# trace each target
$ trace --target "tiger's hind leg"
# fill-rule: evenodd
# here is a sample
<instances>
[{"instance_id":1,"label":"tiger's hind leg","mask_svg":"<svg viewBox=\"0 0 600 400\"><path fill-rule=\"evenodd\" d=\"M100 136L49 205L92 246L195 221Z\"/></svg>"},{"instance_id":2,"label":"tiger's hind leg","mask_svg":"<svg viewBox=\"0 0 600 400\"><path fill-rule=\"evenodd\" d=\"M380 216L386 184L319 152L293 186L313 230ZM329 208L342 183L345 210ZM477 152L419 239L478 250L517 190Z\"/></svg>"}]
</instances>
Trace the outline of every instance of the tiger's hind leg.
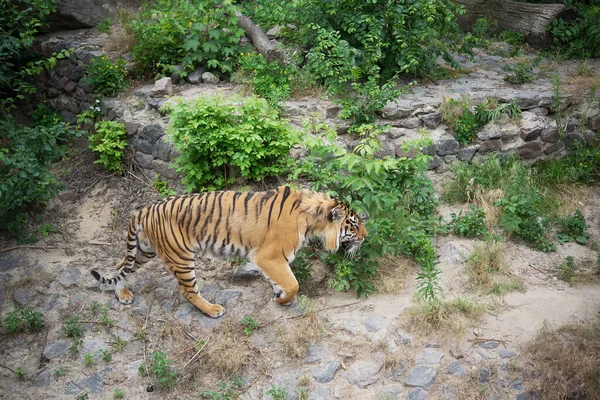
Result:
<instances>
[{"instance_id":1,"label":"tiger's hind leg","mask_svg":"<svg viewBox=\"0 0 600 400\"><path fill-rule=\"evenodd\" d=\"M199 294L199 288L196 276L193 259L190 262L191 256L190 254L190 259L179 262L174 262L170 260L163 260L167 268L176 278L180 286L180 291L185 298L197 308L212 318L216 318L222 316L224 312L224 309L221 305L210 303Z\"/></svg>"},{"instance_id":2,"label":"tiger's hind leg","mask_svg":"<svg viewBox=\"0 0 600 400\"><path fill-rule=\"evenodd\" d=\"M127 267L127 262L124 267L124 270L127 274L135 272L140 267L146 264L150 260L156 256L155 250L145 236L143 232L138 233L137 248L135 258L135 262L131 267ZM115 290L115 295L121 304L132 304L134 299L133 293L130 289L126 288L126 279L122 275L122 279L118 281Z\"/></svg>"}]
</instances>

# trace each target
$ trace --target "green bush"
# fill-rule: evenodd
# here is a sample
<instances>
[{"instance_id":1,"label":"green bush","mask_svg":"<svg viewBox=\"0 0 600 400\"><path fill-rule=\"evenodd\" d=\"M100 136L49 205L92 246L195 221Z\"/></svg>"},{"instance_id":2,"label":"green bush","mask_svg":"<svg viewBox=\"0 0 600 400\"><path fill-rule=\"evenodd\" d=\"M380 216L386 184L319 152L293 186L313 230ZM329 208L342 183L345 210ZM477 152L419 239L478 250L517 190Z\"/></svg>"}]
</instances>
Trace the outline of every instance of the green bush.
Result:
<instances>
[{"instance_id":1,"label":"green bush","mask_svg":"<svg viewBox=\"0 0 600 400\"><path fill-rule=\"evenodd\" d=\"M574 20L567 22L561 19L553 19L552 23L547 28L552 34L554 38L555 48L561 51L566 57L573 58L579 58L600 57L600 0L591 0L589 1L566 1L567 9L576 11L578 17Z\"/></svg>"},{"instance_id":2,"label":"green bush","mask_svg":"<svg viewBox=\"0 0 600 400\"><path fill-rule=\"evenodd\" d=\"M125 89L128 85L126 78L128 73L125 67L126 63L125 59L119 59L115 61L108 59L105 55L92 59L90 63L86 66L86 83L93 86L93 92L102 96L115 96L121 91Z\"/></svg>"},{"instance_id":3,"label":"green bush","mask_svg":"<svg viewBox=\"0 0 600 400\"><path fill-rule=\"evenodd\" d=\"M226 99L200 97L192 101L180 101L170 106L170 122L168 130L172 137L174 145L181 154L175 161L177 171L184 174L183 182L189 191L219 189L233 182L237 174L245 179L260 180L267 176L277 176L286 170L289 160L288 154L290 149L297 141L297 135L283 120L279 119L277 112L269 107L265 99L255 98L236 98Z\"/></svg>"},{"instance_id":4,"label":"green bush","mask_svg":"<svg viewBox=\"0 0 600 400\"><path fill-rule=\"evenodd\" d=\"M40 125L35 124L31 126L17 126L11 121L0 121L0 229L4 229L16 236L20 235L27 218L27 210L33 206L46 204L64 187L57 182L55 174L50 171L51 162L65 156L68 144L72 138L80 136L83 132L77 131L66 123L55 117L51 119L43 119Z\"/></svg>"},{"instance_id":5,"label":"green bush","mask_svg":"<svg viewBox=\"0 0 600 400\"><path fill-rule=\"evenodd\" d=\"M36 332L40 331L43 325L42 314L36 311L31 307L20 309L7 313L3 324L6 330L6 334L13 334L28 330L32 332Z\"/></svg>"},{"instance_id":6,"label":"green bush","mask_svg":"<svg viewBox=\"0 0 600 400\"><path fill-rule=\"evenodd\" d=\"M255 93L260 96L268 99L271 106L277 106L279 102L290 97L292 90L292 80L295 72L295 68L292 64L283 65L275 61L269 62L262 54L252 53L242 53L239 58L239 68L241 73L249 75Z\"/></svg>"},{"instance_id":7,"label":"green bush","mask_svg":"<svg viewBox=\"0 0 600 400\"><path fill-rule=\"evenodd\" d=\"M566 282L571 282L575 274L574 267L574 257L570 256L567 256L564 262L560 265L559 270L558 278Z\"/></svg>"},{"instance_id":8,"label":"green bush","mask_svg":"<svg viewBox=\"0 0 600 400\"><path fill-rule=\"evenodd\" d=\"M171 366L173 362L172 360L168 359L165 352L153 351L151 355L150 367L149 369L153 385L163 388L170 388L177 384L180 380L179 372Z\"/></svg>"},{"instance_id":9,"label":"green bush","mask_svg":"<svg viewBox=\"0 0 600 400\"><path fill-rule=\"evenodd\" d=\"M124 125L115 121L99 121L95 127L95 133L89 136L90 145L89 148L100 158L93 163L100 163L110 172L118 173L123 171L122 160L124 154L124 150L127 146L127 133Z\"/></svg>"},{"instance_id":10,"label":"green bush","mask_svg":"<svg viewBox=\"0 0 600 400\"><path fill-rule=\"evenodd\" d=\"M518 62L513 66L507 64L501 68L508 73L503 77L506 82L516 85L519 85L530 82L536 79L536 75L533 71L539 64L541 60L541 56L529 61Z\"/></svg>"},{"instance_id":11,"label":"green bush","mask_svg":"<svg viewBox=\"0 0 600 400\"><path fill-rule=\"evenodd\" d=\"M132 55L139 73L146 76L167 71L169 66L182 63L190 70L195 65L201 65L226 73L232 73L234 58L240 51L238 43L244 32L237 24L235 9L231 1L203 0L158 0L143 4L141 12L132 20L131 25L136 42L132 50Z\"/></svg>"},{"instance_id":12,"label":"green bush","mask_svg":"<svg viewBox=\"0 0 600 400\"><path fill-rule=\"evenodd\" d=\"M589 226L585 223L585 219L581 211L578 209L571 215L567 215L559 218L557 224L559 228L557 234L558 241L562 243L577 241L575 242L585 245L590 238L590 234L586 231Z\"/></svg>"},{"instance_id":13,"label":"green bush","mask_svg":"<svg viewBox=\"0 0 600 400\"><path fill-rule=\"evenodd\" d=\"M317 127L317 136L308 138L305 143L310 155L296 165L292 178L312 181L314 190L327 190L332 195L348 203L352 209L367 214L370 218L365 222L370 238L361 246L361 251L351 259L340 253L321 255L322 262L334 267L335 275L329 282L329 286L337 290L354 289L359 297L373 292L371 281L379 266L379 259L386 254L393 255L406 254L411 255L419 262L422 271L419 276L420 294L426 299L435 301L440 289L437 277L439 271L436 266L432 237L437 221L432 217L436 202L431 183L425 176L430 157L419 153L413 158L374 157L380 148L377 138L383 132L381 127L366 125L355 131L361 139L352 153L333 144L336 135L334 131ZM425 139L404 144L403 150L420 149L430 144L430 140Z\"/></svg>"},{"instance_id":14,"label":"green bush","mask_svg":"<svg viewBox=\"0 0 600 400\"><path fill-rule=\"evenodd\" d=\"M456 235L463 237L476 237L483 238L487 233L486 225L484 220L485 216L485 212L481 208L477 208L474 204L470 204L470 210L463 215L462 210L457 217L456 213L451 213L451 221L448 225Z\"/></svg>"}]
</instances>

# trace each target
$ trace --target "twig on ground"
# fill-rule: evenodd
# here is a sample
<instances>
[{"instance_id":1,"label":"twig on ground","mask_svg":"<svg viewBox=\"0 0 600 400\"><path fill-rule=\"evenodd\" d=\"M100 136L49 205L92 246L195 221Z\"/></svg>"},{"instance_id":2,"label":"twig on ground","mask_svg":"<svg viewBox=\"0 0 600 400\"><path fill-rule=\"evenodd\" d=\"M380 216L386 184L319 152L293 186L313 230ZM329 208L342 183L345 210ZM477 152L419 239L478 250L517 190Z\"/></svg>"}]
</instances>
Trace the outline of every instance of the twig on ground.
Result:
<instances>
[{"instance_id":1,"label":"twig on ground","mask_svg":"<svg viewBox=\"0 0 600 400\"><path fill-rule=\"evenodd\" d=\"M183 368L187 367L190 364L200 358L198 357L201 352L205 347L210 339L210 335L205 341L203 345L202 346L192 358L186 364Z\"/></svg>"},{"instance_id":2,"label":"twig on ground","mask_svg":"<svg viewBox=\"0 0 600 400\"><path fill-rule=\"evenodd\" d=\"M10 371L14 374L17 374L16 371L9 367L5 365L0 363L0 367L2 367Z\"/></svg>"},{"instance_id":3,"label":"twig on ground","mask_svg":"<svg viewBox=\"0 0 600 400\"><path fill-rule=\"evenodd\" d=\"M112 243L104 242L93 241L89 241L88 244L95 245L112 245Z\"/></svg>"},{"instance_id":4,"label":"twig on ground","mask_svg":"<svg viewBox=\"0 0 600 400\"><path fill-rule=\"evenodd\" d=\"M466 339L473 344L472 345L472 346L477 345L477 344L491 341L494 342L498 342L502 344L505 348L507 342L510 342L510 340L506 340L490 338L482 338L476 337L478 338L470 339Z\"/></svg>"},{"instance_id":5,"label":"twig on ground","mask_svg":"<svg viewBox=\"0 0 600 400\"><path fill-rule=\"evenodd\" d=\"M3 249L0 250L0 253L8 252L13 250L22 249L41 249L45 250L52 249L56 249L60 247L54 246L30 246L26 245L24 246L15 246Z\"/></svg>"},{"instance_id":6,"label":"twig on ground","mask_svg":"<svg viewBox=\"0 0 600 400\"><path fill-rule=\"evenodd\" d=\"M297 315L281 317L273 320L262 323L257 326L257 328L261 328L269 325L273 323L285 320L293 319L305 316L309 313L303 313ZM347 304L329 307L323 308L316 310L308 311L311 313L317 313L323 311L327 311L329 310L342 308L358 304L360 303L360 301L356 301L356 302L349 303Z\"/></svg>"}]
</instances>

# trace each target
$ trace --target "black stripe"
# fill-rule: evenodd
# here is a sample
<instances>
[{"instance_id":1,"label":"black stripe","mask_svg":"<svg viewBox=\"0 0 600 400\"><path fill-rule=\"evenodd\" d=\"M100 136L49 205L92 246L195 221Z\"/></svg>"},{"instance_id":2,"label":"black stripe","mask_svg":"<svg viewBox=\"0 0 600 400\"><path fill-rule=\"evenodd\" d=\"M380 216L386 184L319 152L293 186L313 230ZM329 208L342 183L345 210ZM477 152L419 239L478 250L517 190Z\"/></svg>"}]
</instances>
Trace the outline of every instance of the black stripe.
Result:
<instances>
[{"instance_id":1,"label":"black stripe","mask_svg":"<svg viewBox=\"0 0 600 400\"><path fill-rule=\"evenodd\" d=\"M282 254L287 263L289 264L289 261L284 252L282 248Z\"/></svg>"},{"instance_id":2,"label":"black stripe","mask_svg":"<svg viewBox=\"0 0 600 400\"><path fill-rule=\"evenodd\" d=\"M253 197L254 193L252 192L247 192L247 194L244 200L245 214L246 216L248 213L248 202L251 197Z\"/></svg>"},{"instance_id":3,"label":"black stripe","mask_svg":"<svg viewBox=\"0 0 600 400\"><path fill-rule=\"evenodd\" d=\"M278 193L274 198L270 206L268 216L268 229L270 226L270 222L273 208L278 196Z\"/></svg>"},{"instance_id":4,"label":"black stripe","mask_svg":"<svg viewBox=\"0 0 600 400\"><path fill-rule=\"evenodd\" d=\"M191 282L197 279L195 278L197 277L193 277L188 279L182 278L177 278L179 282Z\"/></svg>"},{"instance_id":5,"label":"black stripe","mask_svg":"<svg viewBox=\"0 0 600 400\"><path fill-rule=\"evenodd\" d=\"M136 244L132 245L131 246L128 242L127 245L127 249L130 250L134 250L137 246Z\"/></svg>"},{"instance_id":6,"label":"black stripe","mask_svg":"<svg viewBox=\"0 0 600 400\"><path fill-rule=\"evenodd\" d=\"M239 192L235 192L233 195L232 202L233 202L232 207L232 214L235 213L236 204L238 197L243 193Z\"/></svg>"},{"instance_id":7,"label":"black stripe","mask_svg":"<svg viewBox=\"0 0 600 400\"><path fill-rule=\"evenodd\" d=\"M299 206L300 202L299 198L298 200L297 198L293 203L291 208L290 211L290 216L294 210Z\"/></svg>"},{"instance_id":8,"label":"black stripe","mask_svg":"<svg viewBox=\"0 0 600 400\"><path fill-rule=\"evenodd\" d=\"M291 191L290 187L286 186L284 190L283 196L281 201L279 214L277 219L279 220L281 216L281 215L284 205L285 202L289 196L291 192Z\"/></svg>"}]
</instances>

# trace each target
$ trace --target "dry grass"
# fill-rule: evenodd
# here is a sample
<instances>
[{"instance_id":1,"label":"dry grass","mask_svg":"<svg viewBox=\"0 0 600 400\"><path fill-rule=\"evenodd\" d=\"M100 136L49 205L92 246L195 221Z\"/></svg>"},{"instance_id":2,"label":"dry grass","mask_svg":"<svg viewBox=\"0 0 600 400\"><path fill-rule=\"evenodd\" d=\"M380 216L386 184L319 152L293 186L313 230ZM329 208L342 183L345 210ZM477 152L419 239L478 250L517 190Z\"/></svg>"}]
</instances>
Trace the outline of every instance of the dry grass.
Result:
<instances>
[{"instance_id":1,"label":"dry grass","mask_svg":"<svg viewBox=\"0 0 600 400\"><path fill-rule=\"evenodd\" d=\"M468 200L472 200L474 204L485 212L485 217L484 219L489 232L496 226L501 212L499 207L494 206L495 202L504 197L504 191L500 189L496 189L485 191L478 185L473 192L474 194L473 199Z\"/></svg>"},{"instance_id":2,"label":"dry grass","mask_svg":"<svg viewBox=\"0 0 600 400\"><path fill-rule=\"evenodd\" d=\"M441 338L448 338L457 335L461 335L467 327L476 325L486 310L486 306L480 302L476 300L463 297L457 297L451 300L445 300L436 306L433 307L422 302L416 302L408 310L408 322L406 329L422 334L429 335L434 333Z\"/></svg>"},{"instance_id":3,"label":"dry grass","mask_svg":"<svg viewBox=\"0 0 600 400\"><path fill-rule=\"evenodd\" d=\"M414 262L407 257L401 256L394 257L386 254L379 259L379 267L372 281L374 289L377 293L388 294L398 294L404 287L407 277L414 269Z\"/></svg>"},{"instance_id":4,"label":"dry grass","mask_svg":"<svg viewBox=\"0 0 600 400\"><path fill-rule=\"evenodd\" d=\"M547 327L542 328L536 339L526 346L524 354L525 360L522 366L522 370L532 375L527 384L534 387L539 393L541 398L551 400L568 399L600 399L600 324L580 324L563 327L557 330L552 330Z\"/></svg>"},{"instance_id":5,"label":"dry grass","mask_svg":"<svg viewBox=\"0 0 600 400\"><path fill-rule=\"evenodd\" d=\"M572 213L577 209L582 209L588 201L590 195L591 187L583 185L573 184L560 184L552 187L553 194L555 195L559 205L557 210L559 214L566 213Z\"/></svg>"},{"instance_id":6,"label":"dry grass","mask_svg":"<svg viewBox=\"0 0 600 400\"><path fill-rule=\"evenodd\" d=\"M504 244L497 242L486 242L482 243L477 243L467 263L467 271L470 283L483 293L501 295L514 291L524 292L525 288L522 280L518 277L513 275L504 265Z\"/></svg>"},{"instance_id":7,"label":"dry grass","mask_svg":"<svg viewBox=\"0 0 600 400\"><path fill-rule=\"evenodd\" d=\"M248 363L252 354L252 351L248 343L248 338L240 331L234 331L229 324L225 324L216 334L212 336L204 351L204 361L207 365L211 365L211 370L217 372L223 376L230 375L243 369Z\"/></svg>"},{"instance_id":8,"label":"dry grass","mask_svg":"<svg viewBox=\"0 0 600 400\"><path fill-rule=\"evenodd\" d=\"M105 50L111 53L115 57L121 56L131 51L135 44L135 40L133 32L129 27L129 24L133 17L133 15L128 11L124 9L119 9L116 14L115 18L113 20L114 23L109 34L109 36L105 43Z\"/></svg>"},{"instance_id":9,"label":"dry grass","mask_svg":"<svg viewBox=\"0 0 600 400\"><path fill-rule=\"evenodd\" d=\"M276 327L276 331L278 334L280 344L284 353L293 358L305 358L307 354L308 345L316 339L324 335L325 329L322 319L313 311L307 305L307 310L303 316L298 318L286 320Z\"/></svg>"}]
</instances>

